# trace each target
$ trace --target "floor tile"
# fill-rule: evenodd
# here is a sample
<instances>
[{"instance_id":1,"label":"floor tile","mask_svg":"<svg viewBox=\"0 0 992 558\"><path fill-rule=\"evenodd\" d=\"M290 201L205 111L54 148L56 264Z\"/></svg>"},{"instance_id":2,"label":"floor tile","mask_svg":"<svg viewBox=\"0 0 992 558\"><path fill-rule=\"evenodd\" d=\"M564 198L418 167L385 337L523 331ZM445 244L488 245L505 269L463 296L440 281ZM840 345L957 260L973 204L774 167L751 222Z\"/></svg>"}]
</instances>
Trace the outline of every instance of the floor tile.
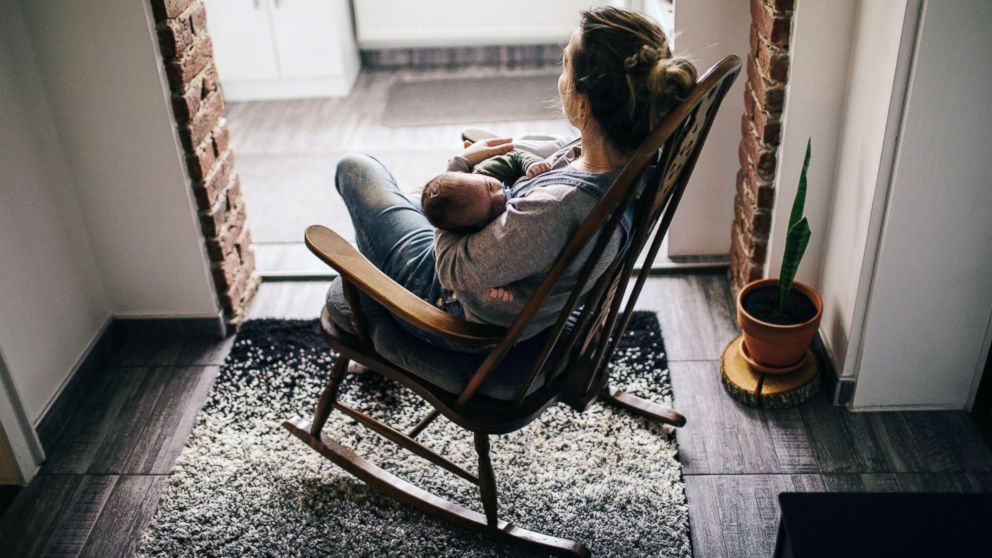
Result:
<instances>
[{"instance_id":1,"label":"floor tile","mask_svg":"<svg viewBox=\"0 0 992 558\"><path fill-rule=\"evenodd\" d=\"M93 379L96 385L54 445L42 474L163 474L169 472L174 461L178 456L191 429L195 415L202 405L219 369L212 367L126 367L105 369Z\"/></svg>"},{"instance_id":2,"label":"floor tile","mask_svg":"<svg viewBox=\"0 0 992 558\"><path fill-rule=\"evenodd\" d=\"M680 449L680 458L686 474L732 474L820 472L801 415L797 409L765 410L746 407L730 397L723 388L720 377L720 364L715 361L676 361L669 363L673 387L675 408L687 417L687 424L678 430L676 434Z\"/></svg>"},{"instance_id":3,"label":"floor tile","mask_svg":"<svg viewBox=\"0 0 992 558\"><path fill-rule=\"evenodd\" d=\"M736 310L730 299L729 283L723 273L709 273L674 276L656 277L647 282L638 303L640 308L658 311L669 361L694 360L718 360L726 346L739 333L735 320Z\"/></svg>"},{"instance_id":4,"label":"floor tile","mask_svg":"<svg viewBox=\"0 0 992 558\"><path fill-rule=\"evenodd\" d=\"M690 475L685 477L687 499L690 510L690 520L694 553L698 557L725 557L729 558L771 556L774 548L780 514L777 497L780 492L823 492L826 488L819 474L805 474L801 475Z\"/></svg>"}]
</instances>

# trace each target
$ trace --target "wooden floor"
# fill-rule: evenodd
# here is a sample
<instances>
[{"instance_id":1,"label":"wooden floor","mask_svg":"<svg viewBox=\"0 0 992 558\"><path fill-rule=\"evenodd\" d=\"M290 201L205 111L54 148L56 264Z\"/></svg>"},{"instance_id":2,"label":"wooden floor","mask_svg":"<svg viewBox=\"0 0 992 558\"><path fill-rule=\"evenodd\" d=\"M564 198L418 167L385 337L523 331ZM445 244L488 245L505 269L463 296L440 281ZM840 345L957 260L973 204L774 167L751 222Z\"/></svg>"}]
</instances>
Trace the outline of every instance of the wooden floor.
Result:
<instances>
[{"instance_id":1,"label":"wooden floor","mask_svg":"<svg viewBox=\"0 0 992 558\"><path fill-rule=\"evenodd\" d=\"M761 411L741 407L720 387L718 359L724 346L736 334L727 281L721 274L651 278L638 306L658 312L671 368L676 407L689 418L677 435L689 506L695 556L769 556L773 547L778 517L776 494L782 491L992 491L992 456L964 412L853 413L830 406L822 393L797 410ZM131 554L139 534L152 516L159 494L232 341L214 342L197 341L127 342L107 363L67 428L60 434L39 477L19 492L0 520L0 556L79 555L106 557ZM264 283L250 310L250 317L316 318L327 283Z\"/></svg>"}]
</instances>

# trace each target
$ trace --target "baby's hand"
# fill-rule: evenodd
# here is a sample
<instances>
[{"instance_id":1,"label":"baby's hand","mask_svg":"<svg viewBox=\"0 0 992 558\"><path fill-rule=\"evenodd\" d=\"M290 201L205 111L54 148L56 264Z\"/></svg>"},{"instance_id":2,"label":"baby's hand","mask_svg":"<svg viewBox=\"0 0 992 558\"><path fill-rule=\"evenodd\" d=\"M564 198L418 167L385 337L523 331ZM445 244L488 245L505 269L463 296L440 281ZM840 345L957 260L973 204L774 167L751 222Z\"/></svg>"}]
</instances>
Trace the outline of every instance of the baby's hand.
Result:
<instances>
[{"instance_id":1,"label":"baby's hand","mask_svg":"<svg viewBox=\"0 0 992 558\"><path fill-rule=\"evenodd\" d=\"M507 289L502 287L490 288L487 294L489 297L503 302L507 302L512 301L514 297L512 293Z\"/></svg>"},{"instance_id":2,"label":"baby's hand","mask_svg":"<svg viewBox=\"0 0 992 558\"><path fill-rule=\"evenodd\" d=\"M551 164L546 161L542 161L531 164L527 169L526 174L528 178L531 178L538 175L545 173L551 169Z\"/></svg>"}]
</instances>

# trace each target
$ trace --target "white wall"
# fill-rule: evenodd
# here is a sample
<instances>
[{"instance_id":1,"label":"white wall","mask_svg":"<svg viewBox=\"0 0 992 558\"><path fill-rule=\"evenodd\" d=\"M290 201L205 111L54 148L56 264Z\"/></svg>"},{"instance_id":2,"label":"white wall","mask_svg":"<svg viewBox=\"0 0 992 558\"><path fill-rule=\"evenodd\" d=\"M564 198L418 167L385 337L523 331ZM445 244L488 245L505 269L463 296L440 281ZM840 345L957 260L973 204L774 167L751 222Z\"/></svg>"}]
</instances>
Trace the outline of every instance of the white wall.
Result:
<instances>
[{"instance_id":1,"label":"white wall","mask_svg":"<svg viewBox=\"0 0 992 558\"><path fill-rule=\"evenodd\" d=\"M823 2L812 0L798 0L794 15L789 79L783 116L782 136L775 187L775 197L769 241L766 276L778 276L784 249L784 234L795 195L808 137L812 139L812 152L805 206L805 213L813 233L796 278L819 288L820 261L824 246L830 243L827 224L833 193L848 82L850 49L855 35L857 4L854 0Z\"/></svg>"},{"instance_id":2,"label":"white wall","mask_svg":"<svg viewBox=\"0 0 992 558\"><path fill-rule=\"evenodd\" d=\"M915 0L867 0L857 3L822 3L803 0L797 7L795 37L770 250L769 275L778 274L785 224L796 185L806 136L813 136L813 155L806 209L814 234L799 276L819 289L826 305L820 331L839 373L857 380L852 408L967 408L992 337L992 260L989 248L992 243L992 165L989 161L988 140L992 122L987 100L992 97L992 44L986 23L992 20L992 5L982 1L930 2Z\"/></svg>"},{"instance_id":3,"label":"white wall","mask_svg":"<svg viewBox=\"0 0 992 558\"><path fill-rule=\"evenodd\" d=\"M67 378L68 374L109 318L111 306L103 288L88 230L78 209L80 199L59 144L58 132L35 66L34 56L16 3L0 4L0 192L0 317L0 354L4 355L17 396L29 420L35 422Z\"/></svg>"},{"instance_id":4,"label":"white wall","mask_svg":"<svg viewBox=\"0 0 992 558\"><path fill-rule=\"evenodd\" d=\"M93 252L86 254L100 267L113 314L120 316L217 316L219 310L209 273L209 266L195 214L195 207L181 161L147 0L107 0L96 6L89 2L67 2L56 0L23 0L21 5L55 117L61 143L78 188L80 205L93 241Z\"/></svg>"},{"instance_id":5,"label":"white wall","mask_svg":"<svg viewBox=\"0 0 992 558\"><path fill-rule=\"evenodd\" d=\"M741 137L740 127L746 74L743 67L741 73L723 101L668 233L669 256L719 254L729 254L734 209L733 204L738 166L738 148ZM735 54L746 62L749 50L750 13L747 2L739 0L682 0L675 2L675 52L692 58L701 73L727 55Z\"/></svg>"},{"instance_id":6,"label":"white wall","mask_svg":"<svg viewBox=\"0 0 992 558\"><path fill-rule=\"evenodd\" d=\"M990 151L992 80L992 33L988 32L992 15L992 4L984 0L960 0L953 2L924 2L909 88L867 310L854 407L867 408L898 406L961 409L967 407L988 350L987 332L992 314L992 166Z\"/></svg>"},{"instance_id":7,"label":"white wall","mask_svg":"<svg viewBox=\"0 0 992 558\"><path fill-rule=\"evenodd\" d=\"M29 480L42 453L33 429L112 316L219 317L219 310L172 119L148 2L110 0L100 3L22 0L0 3L0 263L0 380L0 425L21 465L22 480Z\"/></svg>"},{"instance_id":8,"label":"white wall","mask_svg":"<svg viewBox=\"0 0 992 558\"><path fill-rule=\"evenodd\" d=\"M849 338L860 336L860 324L855 323L855 311L866 247L869 242L869 225L880 171L887 173L886 168L880 168L887 129L892 135L898 126L903 84L894 84L907 5L906 0L876 0L858 2L842 124L842 130L836 154L836 171L832 183L833 199L828 203L829 217L826 225L813 231L822 254L817 285L825 302L820 330L825 343L839 365L838 373L849 376L853 374L852 360L847 359ZM814 163L824 176L832 162L824 156L819 136L814 131ZM812 247L803 271L811 273L816 254ZM810 181L810 189L831 190L829 183ZM890 124L890 102L894 102L896 111ZM800 144L802 137L793 137L790 128L790 139ZM866 253L871 259L875 256L873 247ZM780 255L782 243L778 241L776 254ZM912 29L907 41L912 42ZM776 270L780 262L775 259Z\"/></svg>"}]
</instances>

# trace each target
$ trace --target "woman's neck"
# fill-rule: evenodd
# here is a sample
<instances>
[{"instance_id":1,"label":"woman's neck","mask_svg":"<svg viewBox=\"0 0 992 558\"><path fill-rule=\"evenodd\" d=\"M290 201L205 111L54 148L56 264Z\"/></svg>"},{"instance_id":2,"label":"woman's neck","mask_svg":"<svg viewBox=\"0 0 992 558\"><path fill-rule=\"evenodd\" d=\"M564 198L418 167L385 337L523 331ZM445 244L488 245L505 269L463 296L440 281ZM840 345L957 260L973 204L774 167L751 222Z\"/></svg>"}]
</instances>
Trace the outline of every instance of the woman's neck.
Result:
<instances>
[{"instance_id":1,"label":"woman's neck","mask_svg":"<svg viewBox=\"0 0 992 558\"><path fill-rule=\"evenodd\" d=\"M580 156L572 163L587 172L602 173L608 172L626 163L628 158L608 143L599 131L590 126L582 130L582 151Z\"/></svg>"}]
</instances>

